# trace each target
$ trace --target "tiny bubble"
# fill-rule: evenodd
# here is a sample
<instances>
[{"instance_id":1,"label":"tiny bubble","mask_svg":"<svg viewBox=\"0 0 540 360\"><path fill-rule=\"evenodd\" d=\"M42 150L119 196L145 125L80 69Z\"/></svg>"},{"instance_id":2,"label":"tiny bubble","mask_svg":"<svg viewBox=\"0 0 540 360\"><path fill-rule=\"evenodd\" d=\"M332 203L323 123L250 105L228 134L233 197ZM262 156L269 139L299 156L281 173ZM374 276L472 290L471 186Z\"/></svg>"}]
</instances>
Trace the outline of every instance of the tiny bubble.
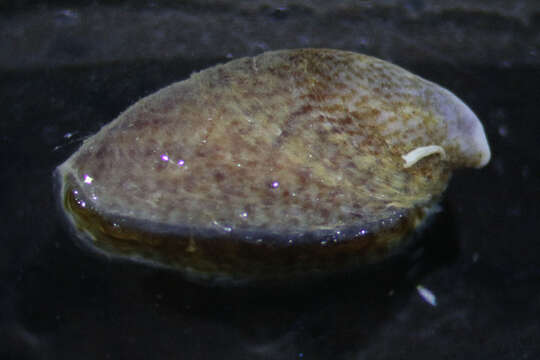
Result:
<instances>
[{"instance_id":1,"label":"tiny bubble","mask_svg":"<svg viewBox=\"0 0 540 360\"><path fill-rule=\"evenodd\" d=\"M421 285L417 285L417 290L422 299L432 306L437 306L437 299L434 293L430 290Z\"/></svg>"},{"instance_id":2,"label":"tiny bubble","mask_svg":"<svg viewBox=\"0 0 540 360\"><path fill-rule=\"evenodd\" d=\"M94 179L90 176L87 174L85 174L84 177L84 183L89 184L91 184L92 183Z\"/></svg>"}]
</instances>

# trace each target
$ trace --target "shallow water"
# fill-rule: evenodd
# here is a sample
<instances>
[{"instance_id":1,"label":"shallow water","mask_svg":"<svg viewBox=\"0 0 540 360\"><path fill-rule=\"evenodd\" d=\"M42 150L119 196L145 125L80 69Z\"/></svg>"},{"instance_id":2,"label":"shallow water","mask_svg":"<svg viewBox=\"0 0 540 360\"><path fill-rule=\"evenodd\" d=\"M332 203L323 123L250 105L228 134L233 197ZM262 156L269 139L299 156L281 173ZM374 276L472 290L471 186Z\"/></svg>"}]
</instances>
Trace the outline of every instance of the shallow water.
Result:
<instances>
[{"instance_id":1,"label":"shallow water","mask_svg":"<svg viewBox=\"0 0 540 360\"><path fill-rule=\"evenodd\" d=\"M379 271L352 274L333 281L292 288L251 289L206 288L187 283L178 274L131 263L110 261L79 248L64 227L56 207L52 183L52 170L74 152L82 141L138 99L215 62L169 62L130 62L92 66L1 72L0 102L3 110L1 138L3 239L0 254L0 300L1 358L32 359L45 358L62 359L129 358L134 359L179 357L188 358L276 359L421 358L531 358L540 357L538 318L540 314L540 244L537 237L538 205L540 201L540 154L537 150L540 133L537 86L540 81L540 68L446 67L420 63L408 69L450 89L472 107L483 122L493 151L492 161L483 171L467 170L455 174L443 205L444 210L425 234L418 250ZM432 307L416 291L419 283L435 294L438 306Z\"/></svg>"}]
</instances>

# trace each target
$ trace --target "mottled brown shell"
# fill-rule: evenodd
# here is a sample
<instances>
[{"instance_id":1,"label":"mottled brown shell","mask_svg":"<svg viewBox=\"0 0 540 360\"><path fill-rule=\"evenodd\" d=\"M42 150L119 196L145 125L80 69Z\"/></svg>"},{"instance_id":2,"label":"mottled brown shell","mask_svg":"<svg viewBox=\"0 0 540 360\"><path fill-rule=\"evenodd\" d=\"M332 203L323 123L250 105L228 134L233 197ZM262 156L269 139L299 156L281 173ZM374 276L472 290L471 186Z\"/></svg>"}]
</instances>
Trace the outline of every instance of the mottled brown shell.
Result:
<instances>
[{"instance_id":1,"label":"mottled brown shell","mask_svg":"<svg viewBox=\"0 0 540 360\"><path fill-rule=\"evenodd\" d=\"M127 256L179 269L197 278L244 280L290 276L316 271L337 271L380 260L420 224L445 189L452 170L464 166L481 167L490 159L489 149L482 126L471 110L449 91L384 61L351 52L319 49L273 51L253 58L243 58L193 74L190 79L173 84L139 101L89 139L58 169L62 200L69 218L90 246L114 254Z\"/></svg>"}]
</instances>

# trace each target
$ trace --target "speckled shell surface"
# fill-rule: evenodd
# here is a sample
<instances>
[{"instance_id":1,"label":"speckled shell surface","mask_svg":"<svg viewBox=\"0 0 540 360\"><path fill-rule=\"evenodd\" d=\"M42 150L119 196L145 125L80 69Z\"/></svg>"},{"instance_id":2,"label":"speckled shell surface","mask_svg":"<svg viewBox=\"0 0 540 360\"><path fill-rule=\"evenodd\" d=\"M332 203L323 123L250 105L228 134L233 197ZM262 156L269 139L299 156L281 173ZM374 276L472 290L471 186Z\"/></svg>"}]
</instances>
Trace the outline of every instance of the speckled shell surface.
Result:
<instances>
[{"instance_id":1,"label":"speckled shell surface","mask_svg":"<svg viewBox=\"0 0 540 360\"><path fill-rule=\"evenodd\" d=\"M309 258L311 242L318 247L313 257L325 256L321 246L339 248L339 242L349 244L336 252L350 264L374 261L382 257L423 220L445 189L452 170L461 167L481 167L489 161L490 153L481 123L467 106L447 90L384 61L351 52L321 49L272 51L253 58L243 58L193 74L188 80L175 83L139 101L85 142L57 171L66 215L90 245L112 253L136 257L207 277L217 274L226 277L259 277L277 264L273 259L263 262L266 256L288 257L285 249L304 246L304 255L292 256L289 263L301 262L320 269L317 259ZM438 150L418 157L406 168L403 156L417 149L430 146ZM250 249L247 254L235 247L245 243ZM357 245L368 238L370 245ZM223 250L223 259L213 252Z\"/></svg>"}]
</instances>

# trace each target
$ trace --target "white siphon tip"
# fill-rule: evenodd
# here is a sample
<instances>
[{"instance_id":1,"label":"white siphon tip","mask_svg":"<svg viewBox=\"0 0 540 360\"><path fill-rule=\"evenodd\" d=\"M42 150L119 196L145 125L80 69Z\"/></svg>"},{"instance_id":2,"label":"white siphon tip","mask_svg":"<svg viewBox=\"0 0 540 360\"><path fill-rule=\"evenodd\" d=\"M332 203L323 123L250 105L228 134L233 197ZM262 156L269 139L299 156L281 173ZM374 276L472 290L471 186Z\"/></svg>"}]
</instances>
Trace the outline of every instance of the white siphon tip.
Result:
<instances>
[{"instance_id":1,"label":"white siphon tip","mask_svg":"<svg viewBox=\"0 0 540 360\"><path fill-rule=\"evenodd\" d=\"M427 146L419 147L402 156L405 161L404 168L408 168L412 166L420 160L425 157L429 156L433 154L439 154L443 160L446 159L446 153L444 149L440 146L436 145L431 145Z\"/></svg>"}]
</instances>

